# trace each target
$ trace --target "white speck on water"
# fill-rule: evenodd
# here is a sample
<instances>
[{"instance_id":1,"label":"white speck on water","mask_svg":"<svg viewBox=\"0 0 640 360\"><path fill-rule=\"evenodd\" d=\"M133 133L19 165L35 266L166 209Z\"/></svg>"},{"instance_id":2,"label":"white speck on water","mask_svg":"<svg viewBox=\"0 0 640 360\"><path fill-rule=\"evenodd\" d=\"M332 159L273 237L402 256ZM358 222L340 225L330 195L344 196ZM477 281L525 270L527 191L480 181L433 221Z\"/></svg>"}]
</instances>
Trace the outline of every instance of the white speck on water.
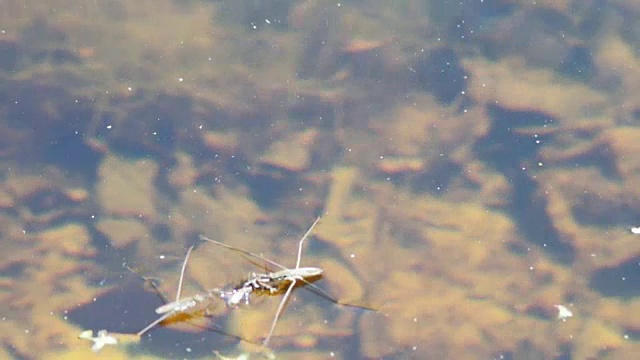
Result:
<instances>
[{"instance_id":1,"label":"white speck on water","mask_svg":"<svg viewBox=\"0 0 640 360\"><path fill-rule=\"evenodd\" d=\"M558 311L557 319L559 319L563 321L566 321L566 319L573 316L572 312L566 307L563 305L554 305L554 306Z\"/></svg>"}]
</instances>

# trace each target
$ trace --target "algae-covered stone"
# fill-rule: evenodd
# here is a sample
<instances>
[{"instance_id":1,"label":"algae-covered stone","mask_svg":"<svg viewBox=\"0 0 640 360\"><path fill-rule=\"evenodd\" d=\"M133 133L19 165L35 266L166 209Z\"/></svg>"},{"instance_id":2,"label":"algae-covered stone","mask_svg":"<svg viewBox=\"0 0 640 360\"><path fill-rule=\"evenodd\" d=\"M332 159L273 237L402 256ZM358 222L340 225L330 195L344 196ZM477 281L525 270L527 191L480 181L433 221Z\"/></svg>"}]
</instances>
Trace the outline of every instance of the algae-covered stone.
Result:
<instances>
[{"instance_id":1,"label":"algae-covered stone","mask_svg":"<svg viewBox=\"0 0 640 360\"><path fill-rule=\"evenodd\" d=\"M175 155L177 165L172 168L168 176L169 183L176 188L182 188L186 187L191 186L196 182L199 173L194 165L192 157L190 155L183 153L179 153Z\"/></svg>"},{"instance_id":2,"label":"algae-covered stone","mask_svg":"<svg viewBox=\"0 0 640 360\"><path fill-rule=\"evenodd\" d=\"M61 252L72 255L83 256L93 255L95 251L90 245L90 235L87 229L83 225L77 224L70 224L55 228L52 229L40 234L39 237L43 242L44 246L54 249L60 249Z\"/></svg>"},{"instance_id":3,"label":"algae-covered stone","mask_svg":"<svg viewBox=\"0 0 640 360\"><path fill-rule=\"evenodd\" d=\"M229 132L230 133L217 132L213 131L209 131L203 134L203 138L204 146L213 151L225 153L233 153L238 150L239 144L239 140L237 134Z\"/></svg>"},{"instance_id":4,"label":"algae-covered stone","mask_svg":"<svg viewBox=\"0 0 640 360\"><path fill-rule=\"evenodd\" d=\"M575 350L574 355L576 359L592 359L599 358L601 353L621 347L624 342L623 335L620 330L611 325L607 324L595 319L588 321L583 329L582 334L576 336L575 345Z\"/></svg>"},{"instance_id":5,"label":"algae-covered stone","mask_svg":"<svg viewBox=\"0 0 640 360\"><path fill-rule=\"evenodd\" d=\"M272 144L262 158L261 163L295 172L304 170L309 167L311 159L311 151L319 132L315 129L310 129L301 132L292 134L279 141Z\"/></svg>"},{"instance_id":6,"label":"algae-covered stone","mask_svg":"<svg viewBox=\"0 0 640 360\"><path fill-rule=\"evenodd\" d=\"M121 248L130 245L131 243L148 235L148 231L145 225L133 219L123 219L103 218L105 219L100 219L97 225L98 230L107 236L111 243L115 248Z\"/></svg>"},{"instance_id":7,"label":"algae-covered stone","mask_svg":"<svg viewBox=\"0 0 640 360\"><path fill-rule=\"evenodd\" d=\"M370 202L365 200L360 201L353 196L352 192L360 173L357 168L347 167L338 167L332 173L332 181L325 207L325 214L315 230L314 234L325 241L333 243L338 246L344 255L350 251L349 247L359 242L368 242L372 240L375 227L373 223L377 209L371 206Z\"/></svg>"},{"instance_id":8,"label":"algae-covered stone","mask_svg":"<svg viewBox=\"0 0 640 360\"><path fill-rule=\"evenodd\" d=\"M9 208L13 206L14 206L14 200L15 200L13 196L7 192L3 190L0 190L0 208Z\"/></svg>"},{"instance_id":9,"label":"algae-covered stone","mask_svg":"<svg viewBox=\"0 0 640 360\"><path fill-rule=\"evenodd\" d=\"M364 293L362 282L346 267L340 262L328 259L324 259L320 262L320 266L324 271L324 277L331 285L331 290L332 296L337 297L338 302L346 302L350 303L356 301L361 301Z\"/></svg>"},{"instance_id":10,"label":"algae-covered stone","mask_svg":"<svg viewBox=\"0 0 640 360\"><path fill-rule=\"evenodd\" d=\"M124 216L151 216L155 215L154 196L155 192L154 183L158 170L158 165L150 159L131 161L115 156L107 156L103 161L99 169L99 180L97 185L98 199L100 204L105 211L110 214Z\"/></svg>"},{"instance_id":11,"label":"algae-covered stone","mask_svg":"<svg viewBox=\"0 0 640 360\"><path fill-rule=\"evenodd\" d=\"M386 157L380 160L376 165L379 171L385 174L394 175L398 174L407 173L419 172L425 169L425 164L423 160L417 157L392 156L394 157Z\"/></svg>"},{"instance_id":12,"label":"algae-covered stone","mask_svg":"<svg viewBox=\"0 0 640 360\"><path fill-rule=\"evenodd\" d=\"M629 177L640 178L640 158L636 155L640 153L640 129L636 127L619 127L619 128L608 130L601 135L599 142L609 146L615 155L615 163L617 170L623 179L629 179Z\"/></svg>"},{"instance_id":13,"label":"algae-covered stone","mask_svg":"<svg viewBox=\"0 0 640 360\"><path fill-rule=\"evenodd\" d=\"M471 84L469 88L469 94L478 101L491 104L498 103L503 107L515 110L532 110L541 111L560 118L571 118L592 113L594 108L606 108L608 100L603 94L584 84L565 81L551 70L530 68L518 59L506 59L499 62L489 61L479 61L475 58L472 63L465 62L465 67L472 67L474 74L471 78ZM487 91L487 79L492 79L491 86L492 91Z\"/></svg>"}]
</instances>

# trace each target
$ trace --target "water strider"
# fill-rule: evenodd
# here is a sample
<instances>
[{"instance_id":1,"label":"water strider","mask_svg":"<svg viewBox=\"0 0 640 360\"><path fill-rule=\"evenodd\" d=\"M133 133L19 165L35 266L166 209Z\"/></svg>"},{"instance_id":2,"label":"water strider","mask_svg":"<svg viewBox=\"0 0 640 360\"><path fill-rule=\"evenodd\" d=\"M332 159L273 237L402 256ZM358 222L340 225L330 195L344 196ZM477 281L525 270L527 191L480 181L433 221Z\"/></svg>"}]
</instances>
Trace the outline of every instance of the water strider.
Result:
<instances>
[{"instance_id":1,"label":"water strider","mask_svg":"<svg viewBox=\"0 0 640 360\"><path fill-rule=\"evenodd\" d=\"M209 299L208 294L198 294L185 298L180 299L183 281L187 263L194 246L190 246L188 250L182 265L175 301L170 302L160 306L155 309L155 312L161 316L136 333L136 335L141 336L166 319L178 313L184 312Z\"/></svg>"},{"instance_id":2,"label":"water strider","mask_svg":"<svg viewBox=\"0 0 640 360\"><path fill-rule=\"evenodd\" d=\"M216 288L185 298L181 298L182 286L189 258L194 246L189 247L182 265L176 296L174 301L169 302L156 308L155 312L160 316L135 334L138 339L163 321L177 314L189 311L197 305L216 298L222 298L228 307L235 308L242 302L248 304L251 295L255 293L273 295L284 293L275 314L268 334L262 343L263 350L259 355L263 358L274 359L275 357L268 347L280 317L289 298L296 285L303 284L309 287L314 292L336 304L370 310L376 310L371 307L342 303L333 298L325 291L311 283L323 275L323 269L316 267L300 267L304 242L308 237L321 218L317 218L299 242L296 263L294 268L288 268L276 262L257 254L200 236L201 239L253 258L264 261L281 270L273 272L263 273L252 272L240 285L223 290ZM83 338L94 341L94 346L101 348L106 344L112 345L118 343L111 341L102 342L103 338L110 340L103 335L112 335L104 331L101 337L94 338L84 334ZM251 353L241 353L238 359L248 358ZM250 343L254 343L241 337L230 335L235 338ZM216 354L220 359L228 359L217 353ZM153 287L160 293L156 286L152 283Z\"/></svg>"},{"instance_id":3,"label":"water strider","mask_svg":"<svg viewBox=\"0 0 640 360\"><path fill-rule=\"evenodd\" d=\"M288 268L276 262L252 252L231 246L205 237L201 235L200 239L256 259L264 261L280 269L279 271L266 273L251 273L248 279L239 286L230 290L223 291L219 291L219 295L224 299L228 306L235 307L243 300L248 304L250 295L254 292L266 293L270 295L285 293L277 309L268 334L261 345L267 347L286 303L296 285L302 283L311 288L315 292L333 302L337 304L369 310L376 310L369 307L342 303L333 298L325 291L310 282L320 277L323 275L323 269L316 267L300 267L303 246L304 242L310 234L321 218L318 217L304 235L299 242L297 258L296 263L294 268Z\"/></svg>"}]
</instances>

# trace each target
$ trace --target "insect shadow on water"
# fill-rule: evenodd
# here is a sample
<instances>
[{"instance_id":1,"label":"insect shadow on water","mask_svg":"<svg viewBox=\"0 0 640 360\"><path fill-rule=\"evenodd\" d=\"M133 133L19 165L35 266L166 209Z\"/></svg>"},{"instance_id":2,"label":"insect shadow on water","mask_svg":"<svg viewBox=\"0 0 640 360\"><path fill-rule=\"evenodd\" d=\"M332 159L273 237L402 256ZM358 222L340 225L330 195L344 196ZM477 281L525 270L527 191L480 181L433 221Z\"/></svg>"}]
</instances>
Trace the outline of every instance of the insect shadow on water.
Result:
<instances>
[{"instance_id":1,"label":"insect shadow on water","mask_svg":"<svg viewBox=\"0 0 640 360\"><path fill-rule=\"evenodd\" d=\"M239 253L248 257L264 261L280 269L276 272L262 273L252 273L245 282L229 291L217 291L226 301L228 306L236 306L243 299L248 303L250 294L254 292L275 295L285 293L277 309L268 334L261 344L266 348L275 330L278 321L294 288L298 285L303 286L318 295L338 305L373 311L378 310L371 307L340 302L323 289L312 283L322 277L323 269L316 267L300 267L303 244L321 218L319 216L304 235L299 242L296 264L294 268L288 268L274 261L249 251L245 250L213 240L201 235L200 239Z\"/></svg>"}]
</instances>

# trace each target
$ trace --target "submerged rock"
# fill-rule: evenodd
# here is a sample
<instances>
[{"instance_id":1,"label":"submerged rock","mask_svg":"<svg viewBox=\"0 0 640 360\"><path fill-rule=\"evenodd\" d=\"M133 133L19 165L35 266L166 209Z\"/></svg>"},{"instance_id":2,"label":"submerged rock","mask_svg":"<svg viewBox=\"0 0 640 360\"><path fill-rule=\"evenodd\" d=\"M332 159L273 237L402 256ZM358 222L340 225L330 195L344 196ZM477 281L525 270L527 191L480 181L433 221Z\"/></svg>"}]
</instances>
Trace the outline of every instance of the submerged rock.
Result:
<instances>
[{"instance_id":1,"label":"submerged rock","mask_svg":"<svg viewBox=\"0 0 640 360\"><path fill-rule=\"evenodd\" d=\"M155 191L154 184L158 171L158 166L153 160L145 160L129 161L112 155L105 158L99 167L99 180L97 186L98 200L100 205L106 213L121 216L138 216L153 217L155 213Z\"/></svg>"}]
</instances>

